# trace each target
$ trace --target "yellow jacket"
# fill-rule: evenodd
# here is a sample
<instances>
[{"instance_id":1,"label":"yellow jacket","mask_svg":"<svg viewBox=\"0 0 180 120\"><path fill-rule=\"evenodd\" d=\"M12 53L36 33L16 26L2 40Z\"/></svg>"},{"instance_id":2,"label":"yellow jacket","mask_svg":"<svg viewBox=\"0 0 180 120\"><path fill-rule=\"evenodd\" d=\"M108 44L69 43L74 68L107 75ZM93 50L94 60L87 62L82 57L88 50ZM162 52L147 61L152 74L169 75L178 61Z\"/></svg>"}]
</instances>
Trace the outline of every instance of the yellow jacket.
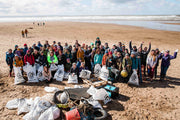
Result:
<instances>
[{"instance_id":1,"label":"yellow jacket","mask_svg":"<svg viewBox=\"0 0 180 120\"><path fill-rule=\"evenodd\" d=\"M22 67L23 66L23 62L22 59L19 58L18 60L14 60L13 62L13 66L18 67Z\"/></svg>"}]
</instances>

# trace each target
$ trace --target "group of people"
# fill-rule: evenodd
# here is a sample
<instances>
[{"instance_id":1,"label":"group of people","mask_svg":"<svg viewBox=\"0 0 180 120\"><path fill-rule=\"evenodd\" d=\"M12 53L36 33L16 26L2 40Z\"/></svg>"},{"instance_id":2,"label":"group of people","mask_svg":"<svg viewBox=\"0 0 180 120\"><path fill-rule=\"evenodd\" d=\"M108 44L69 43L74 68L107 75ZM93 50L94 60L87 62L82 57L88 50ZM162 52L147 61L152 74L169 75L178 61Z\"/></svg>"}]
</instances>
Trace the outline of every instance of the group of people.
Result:
<instances>
[{"instance_id":1,"label":"group of people","mask_svg":"<svg viewBox=\"0 0 180 120\"><path fill-rule=\"evenodd\" d=\"M166 73L170 65L170 61L176 58L178 51L178 49L175 51L173 56L171 55L169 50L162 51L160 52L158 48L151 50L151 43L149 43L149 48L145 47L143 49L143 41L139 47L135 46L132 46L132 41L129 42L129 50L126 45L120 42L116 45L114 44L111 49L106 42L103 46L99 37L97 37L95 42L90 45L82 44L82 45L76 40L74 46L70 45L66 42L64 46L61 45L61 42L56 43L54 40L51 46L47 40L43 46L39 40L38 45L34 44L31 47L24 43L24 48L20 48L16 44L14 50L10 49L8 51L6 54L6 64L10 66L9 76L13 76L12 75L13 66L18 67L22 67L28 63L33 66L36 64L43 65L44 67L43 75L45 76L47 81L52 81L55 71L49 71L51 64L60 65L64 65L64 71L70 73L70 74L79 76L80 72L83 70L90 70L93 74L95 65L99 64L106 67L109 71L109 76L108 80L110 80L113 82L117 81L128 82L129 78L131 75L133 70L136 70L139 78L139 82L141 83L145 80L153 81L153 79L157 77L157 67L158 69L160 59L162 59L161 63L161 67L160 80L162 81L166 77ZM124 77L120 74L123 70L127 72L129 76ZM117 69L119 72L115 75L111 70L113 68Z\"/></svg>"},{"instance_id":2,"label":"group of people","mask_svg":"<svg viewBox=\"0 0 180 120\"><path fill-rule=\"evenodd\" d=\"M21 33L23 38L26 37L27 39L28 31L27 29L24 30L22 30Z\"/></svg>"}]
</instances>

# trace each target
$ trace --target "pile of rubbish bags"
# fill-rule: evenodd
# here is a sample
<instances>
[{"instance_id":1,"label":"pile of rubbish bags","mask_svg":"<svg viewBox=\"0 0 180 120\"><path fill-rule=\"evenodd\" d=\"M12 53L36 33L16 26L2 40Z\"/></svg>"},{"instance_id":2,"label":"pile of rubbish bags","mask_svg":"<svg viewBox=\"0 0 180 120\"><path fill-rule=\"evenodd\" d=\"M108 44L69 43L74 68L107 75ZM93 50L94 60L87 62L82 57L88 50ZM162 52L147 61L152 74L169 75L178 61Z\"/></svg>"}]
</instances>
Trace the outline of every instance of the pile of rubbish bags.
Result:
<instances>
[{"instance_id":1,"label":"pile of rubbish bags","mask_svg":"<svg viewBox=\"0 0 180 120\"><path fill-rule=\"evenodd\" d=\"M101 120L107 118L107 114L103 107L104 104L108 104L111 100L110 96L106 88L96 88L92 86L88 88L84 88L81 86L75 85L74 88L67 88L63 90L59 90L58 88L54 87L46 87L43 89L47 92L48 92L45 96L27 99L28 98L18 98L7 102L6 107L6 108L11 110L16 109L18 110L17 115L19 115L24 114L23 119L26 120L52 120L56 119L77 120L93 120L93 119L97 120Z\"/></svg>"}]
</instances>

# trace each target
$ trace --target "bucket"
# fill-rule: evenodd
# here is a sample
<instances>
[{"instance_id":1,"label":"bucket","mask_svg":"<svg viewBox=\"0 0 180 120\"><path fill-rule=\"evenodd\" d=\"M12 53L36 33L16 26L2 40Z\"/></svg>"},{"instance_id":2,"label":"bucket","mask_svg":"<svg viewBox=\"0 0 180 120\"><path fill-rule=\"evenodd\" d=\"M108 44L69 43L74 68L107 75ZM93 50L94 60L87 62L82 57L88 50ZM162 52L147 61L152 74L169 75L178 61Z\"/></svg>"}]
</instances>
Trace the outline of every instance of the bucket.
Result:
<instances>
[{"instance_id":1,"label":"bucket","mask_svg":"<svg viewBox=\"0 0 180 120\"><path fill-rule=\"evenodd\" d=\"M77 109L78 108L74 109L68 112L66 112L65 117L66 115L66 120L80 120L81 118L79 113Z\"/></svg>"}]
</instances>

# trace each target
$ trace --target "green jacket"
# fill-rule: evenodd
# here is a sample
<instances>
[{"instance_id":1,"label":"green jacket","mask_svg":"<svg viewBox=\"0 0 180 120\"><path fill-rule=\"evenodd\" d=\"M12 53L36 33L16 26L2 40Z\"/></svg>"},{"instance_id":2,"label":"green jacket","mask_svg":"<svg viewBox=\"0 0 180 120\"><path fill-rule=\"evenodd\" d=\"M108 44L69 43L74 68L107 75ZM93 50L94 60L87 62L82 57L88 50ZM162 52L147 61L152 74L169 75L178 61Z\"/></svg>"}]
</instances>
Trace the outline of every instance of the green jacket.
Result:
<instances>
[{"instance_id":1,"label":"green jacket","mask_svg":"<svg viewBox=\"0 0 180 120\"><path fill-rule=\"evenodd\" d=\"M49 55L48 55L47 59L49 64L53 63L51 62L58 63L58 60L56 55L53 56L54 58L53 62L50 58L52 57Z\"/></svg>"}]
</instances>

